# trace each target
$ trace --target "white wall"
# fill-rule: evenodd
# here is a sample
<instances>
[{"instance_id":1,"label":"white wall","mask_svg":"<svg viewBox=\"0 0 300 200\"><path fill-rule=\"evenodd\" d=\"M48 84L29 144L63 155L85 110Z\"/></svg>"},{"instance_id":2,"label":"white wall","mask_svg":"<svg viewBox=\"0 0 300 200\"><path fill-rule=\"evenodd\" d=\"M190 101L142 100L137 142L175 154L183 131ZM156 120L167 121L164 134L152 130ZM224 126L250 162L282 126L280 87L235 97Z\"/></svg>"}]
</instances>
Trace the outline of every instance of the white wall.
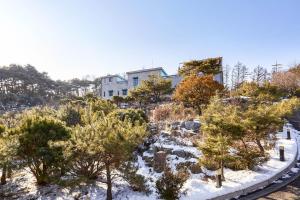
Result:
<instances>
[{"instance_id":1,"label":"white wall","mask_svg":"<svg viewBox=\"0 0 300 200\"><path fill-rule=\"evenodd\" d=\"M122 93L123 88L124 89L128 89L128 85L127 81L120 81L122 82L117 81L119 77L115 76L113 77L112 78L112 82L109 82L109 78L108 77L104 77L102 80L102 95L101 93L102 98L107 99L112 99L112 96L109 96L109 91L112 90L113 90L113 96L124 96ZM105 91L105 95L104 97L104 93ZM118 94L119 91L119 95Z\"/></svg>"},{"instance_id":2,"label":"white wall","mask_svg":"<svg viewBox=\"0 0 300 200\"><path fill-rule=\"evenodd\" d=\"M152 71L148 71L137 73L129 73L128 76L128 86L129 90L134 88L133 82L133 78L136 77L138 77L139 82L139 86L143 80L147 80L148 79L150 75L154 75L159 76L161 75L161 70L154 70Z\"/></svg>"}]
</instances>

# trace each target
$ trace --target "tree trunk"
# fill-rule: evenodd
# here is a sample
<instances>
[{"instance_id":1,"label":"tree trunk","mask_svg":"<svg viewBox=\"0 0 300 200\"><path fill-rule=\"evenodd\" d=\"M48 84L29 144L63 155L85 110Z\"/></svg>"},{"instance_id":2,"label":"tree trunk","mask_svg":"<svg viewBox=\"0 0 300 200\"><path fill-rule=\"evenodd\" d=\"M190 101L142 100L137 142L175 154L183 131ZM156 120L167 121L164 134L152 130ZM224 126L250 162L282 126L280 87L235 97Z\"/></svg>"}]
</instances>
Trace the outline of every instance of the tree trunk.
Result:
<instances>
[{"instance_id":1,"label":"tree trunk","mask_svg":"<svg viewBox=\"0 0 300 200\"><path fill-rule=\"evenodd\" d=\"M222 159L220 164L221 166L221 175L222 181L225 181L224 170L224 163Z\"/></svg>"},{"instance_id":2,"label":"tree trunk","mask_svg":"<svg viewBox=\"0 0 300 200\"><path fill-rule=\"evenodd\" d=\"M106 170L107 186L107 198L105 199L109 200L112 200L112 185L111 174L110 167L108 163L105 164Z\"/></svg>"},{"instance_id":3,"label":"tree trunk","mask_svg":"<svg viewBox=\"0 0 300 200\"><path fill-rule=\"evenodd\" d=\"M259 139L256 139L256 142L259 148L261 155L265 154L264 153L264 149Z\"/></svg>"},{"instance_id":4,"label":"tree trunk","mask_svg":"<svg viewBox=\"0 0 300 200\"><path fill-rule=\"evenodd\" d=\"M199 115L201 116L202 115L202 111L201 106L197 106L197 110Z\"/></svg>"},{"instance_id":5,"label":"tree trunk","mask_svg":"<svg viewBox=\"0 0 300 200\"><path fill-rule=\"evenodd\" d=\"M7 168L7 178L11 178L12 176L12 169L11 165L8 165Z\"/></svg>"},{"instance_id":6,"label":"tree trunk","mask_svg":"<svg viewBox=\"0 0 300 200\"><path fill-rule=\"evenodd\" d=\"M6 179L7 167L5 163L2 169L1 184L1 185L5 185L6 183Z\"/></svg>"}]
</instances>

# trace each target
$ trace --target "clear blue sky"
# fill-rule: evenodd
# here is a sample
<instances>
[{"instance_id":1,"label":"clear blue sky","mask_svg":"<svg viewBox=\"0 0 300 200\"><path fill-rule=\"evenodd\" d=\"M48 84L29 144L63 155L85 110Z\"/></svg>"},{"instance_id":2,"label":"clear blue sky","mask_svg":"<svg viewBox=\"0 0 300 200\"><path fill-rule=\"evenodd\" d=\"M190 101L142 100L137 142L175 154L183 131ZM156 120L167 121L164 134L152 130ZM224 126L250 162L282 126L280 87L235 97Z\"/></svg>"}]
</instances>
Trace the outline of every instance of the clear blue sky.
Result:
<instances>
[{"instance_id":1,"label":"clear blue sky","mask_svg":"<svg viewBox=\"0 0 300 200\"><path fill-rule=\"evenodd\" d=\"M87 74L98 76L154 66L163 66L169 74L175 73L180 62L188 60L219 56L223 56L225 64L233 65L239 60L251 68L257 65L262 65L270 69L277 59L282 64L289 65L300 61L300 0L197 0L193 1L185 0L109 0L105 1L93 0L0 0L0 66L12 63L22 64L32 64L42 71L46 71L53 79L68 79L74 77L82 77Z\"/></svg>"}]
</instances>

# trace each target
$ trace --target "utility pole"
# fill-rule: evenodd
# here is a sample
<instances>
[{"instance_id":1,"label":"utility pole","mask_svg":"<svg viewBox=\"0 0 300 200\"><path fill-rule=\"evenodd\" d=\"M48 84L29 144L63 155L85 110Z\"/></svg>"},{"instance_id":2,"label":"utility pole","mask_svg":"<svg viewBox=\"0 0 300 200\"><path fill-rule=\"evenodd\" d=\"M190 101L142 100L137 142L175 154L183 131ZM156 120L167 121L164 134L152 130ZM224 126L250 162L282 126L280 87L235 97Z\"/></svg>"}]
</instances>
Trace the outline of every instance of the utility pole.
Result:
<instances>
[{"instance_id":1,"label":"utility pole","mask_svg":"<svg viewBox=\"0 0 300 200\"><path fill-rule=\"evenodd\" d=\"M276 59L276 63L273 65L271 66L273 66L272 73L277 73L279 70L280 66L282 66L282 64L279 64Z\"/></svg>"}]
</instances>

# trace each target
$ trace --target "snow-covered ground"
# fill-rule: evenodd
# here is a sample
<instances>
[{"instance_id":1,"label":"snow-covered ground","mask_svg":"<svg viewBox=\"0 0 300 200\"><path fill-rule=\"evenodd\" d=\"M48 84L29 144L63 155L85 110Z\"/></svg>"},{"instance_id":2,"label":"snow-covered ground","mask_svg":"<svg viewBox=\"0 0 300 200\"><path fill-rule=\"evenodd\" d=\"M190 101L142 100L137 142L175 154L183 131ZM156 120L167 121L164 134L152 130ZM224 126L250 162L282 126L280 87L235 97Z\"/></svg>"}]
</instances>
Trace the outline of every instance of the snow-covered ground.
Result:
<instances>
[{"instance_id":1,"label":"snow-covered ground","mask_svg":"<svg viewBox=\"0 0 300 200\"><path fill-rule=\"evenodd\" d=\"M208 179L204 179L205 173L192 174L184 186L187 193L180 198L184 200L209 199L221 195L243 189L268 179L287 167L294 159L297 151L297 139L300 141L299 132L291 128L292 140L286 140L286 131L287 127L284 127L283 133L277 133L278 140L275 149L269 151L270 155L270 160L265 163L254 171L248 170L233 171L229 169L225 169L225 176L226 180L221 188L215 188L215 181ZM167 161L170 167L174 170L178 164L187 162L194 163L198 162L197 157L202 155L197 148L192 145L192 142L187 141L185 137L178 137L175 141L170 139L166 134L162 134L156 142L152 145L150 149L138 157L136 164L139 168L138 173L145 176L152 193L148 196L142 193L132 191L127 184L120 180L114 184L113 191L114 199L145 200L153 200L157 199L154 186L156 181L162 174L154 172L152 166L145 162L145 157L153 157L153 148L164 148L170 151L184 151L189 153L193 156L179 156L172 153L168 154ZM98 200L105 199L106 195L106 186L99 182L89 185L80 185L75 188L63 188L53 185L45 187L37 187L34 183L34 178L29 171L22 170L15 174L13 180L8 183L5 187L19 195L15 195L16 199L39 199L85 199ZM279 151L278 149L282 144L285 149L285 162L279 161ZM206 170L207 175L214 173ZM297 172L298 168L292 169L292 171Z\"/></svg>"},{"instance_id":2,"label":"snow-covered ground","mask_svg":"<svg viewBox=\"0 0 300 200\"><path fill-rule=\"evenodd\" d=\"M201 180L195 174L192 178L188 180L185 186L188 190L187 195L182 198L183 199L193 200L200 199L208 199L232 192L240 190L264 181L270 178L287 167L293 162L296 155L297 149L297 140L300 141L299 133L296 129L291 129L292 140L286 140L286 127L284 127L284 132L277 135L278 139L275 149L269 151L270 155L270 160L265 163L261 166L255 171L246 170L234 171L227 169L225 171L225 177L226 181L222 183L224 185L220 188L215 188L215 182L211 181L205 183ZM283 145L285 150L285 162L281 162L279 159L279 146ZM296 167L295 173L297 169Z\"/></svg>"}]
</instances>

